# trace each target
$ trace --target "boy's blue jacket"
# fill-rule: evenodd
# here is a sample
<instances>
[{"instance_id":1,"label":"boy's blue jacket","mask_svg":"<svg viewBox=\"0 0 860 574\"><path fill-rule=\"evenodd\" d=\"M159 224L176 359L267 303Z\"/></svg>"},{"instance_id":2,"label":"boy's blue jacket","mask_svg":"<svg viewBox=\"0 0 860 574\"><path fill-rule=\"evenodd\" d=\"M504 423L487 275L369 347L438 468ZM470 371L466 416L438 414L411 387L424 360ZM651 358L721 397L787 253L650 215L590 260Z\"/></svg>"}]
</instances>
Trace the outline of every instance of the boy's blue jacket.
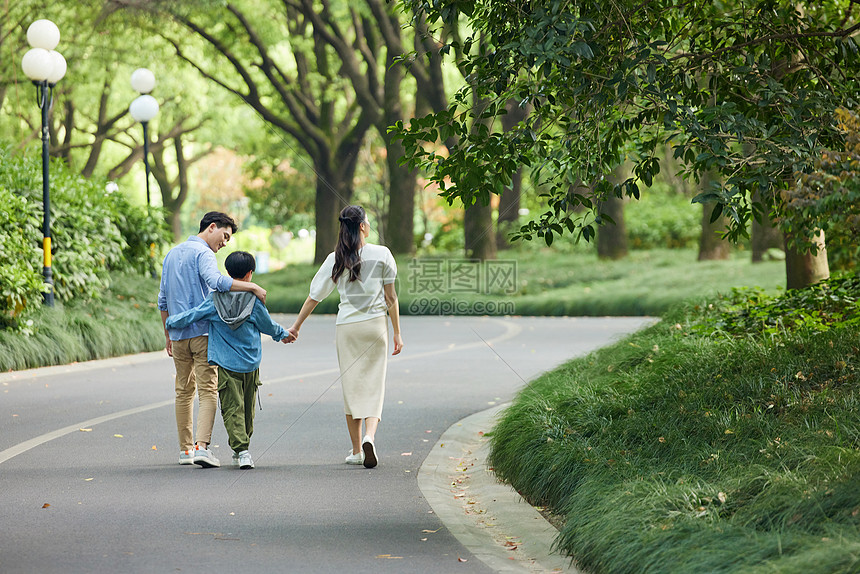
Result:
<instances>
[{"instance_id":1,"label":"boy's blue jacket","mask_svg":"<svg viewBox=\"0 0 860 574\"><path fill-rule=\"evenodd\" d=\"M231 371L242 373L251 373L259 367L262 354L260 333L270 335L275 341L279 341L288 335L284 328L272 320L265 306L251 292L213 292L197 307L168 317L165 324L168 329L182 328L202 320L209 320L208 361Z\"/></svg>"}]
</instances>

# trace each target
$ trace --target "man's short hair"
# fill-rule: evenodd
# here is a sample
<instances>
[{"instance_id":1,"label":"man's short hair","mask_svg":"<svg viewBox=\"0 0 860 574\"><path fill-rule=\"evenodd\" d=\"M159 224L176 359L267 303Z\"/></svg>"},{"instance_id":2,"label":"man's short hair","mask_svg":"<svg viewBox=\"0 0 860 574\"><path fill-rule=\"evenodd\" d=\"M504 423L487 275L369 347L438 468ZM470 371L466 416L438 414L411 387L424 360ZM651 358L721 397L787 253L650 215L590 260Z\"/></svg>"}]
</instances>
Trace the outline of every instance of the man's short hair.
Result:
<instances>
[{"instance_id":1,"label":"man's short hair","mask_svg":"<svg viewBox=\"0 0 860 574\"><path fill-rule=\"evenodd\" d=\"M229 254L225 261L225 267L231 278L240 279L244 277L250 271L255 271L256 266L254 257L250 253L243 251L236 251Z\"/></svg>"},{"instance_id":2,"label":"man's short hair","mask_svg":"<svg viewBox=\"0 0 860 574\"><path fill-rule=\"evenodd\" d=\"M201 233L213 223L219 228L231 227L232 233L236 233L238 228L237 224L233 218L226 214L221 212L212 211L205 214L203 218L201 219L199 232Z\"/></svg>"}]
</instances>

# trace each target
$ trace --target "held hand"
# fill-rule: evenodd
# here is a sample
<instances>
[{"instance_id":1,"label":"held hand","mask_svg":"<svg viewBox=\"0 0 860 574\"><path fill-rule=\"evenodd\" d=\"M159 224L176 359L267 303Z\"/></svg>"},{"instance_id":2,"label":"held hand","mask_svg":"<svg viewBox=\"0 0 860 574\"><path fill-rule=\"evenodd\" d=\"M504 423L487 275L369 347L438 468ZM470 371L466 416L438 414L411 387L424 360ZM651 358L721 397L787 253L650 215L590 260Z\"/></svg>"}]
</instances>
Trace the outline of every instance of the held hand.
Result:
<instances>
[{"instance_id":1,"label":"held hand","mask_svg":"<svg viewBox=\"0 0 860 574\"><path fill-rule=\"evenodd\" d=\"M394 350L392 355L398 355L402 351L404 343L400 334L395 334L393 338L394 340Z\"/></svg>"},{"instance_id":2,"label":"held hand","mask_svg":"<svg viewBox=\"0 0 860 574\"><path fill-rule=\"evenodd\" d=\"M287 329L288 335L289 336L285 339L287 343L291 343L296 341L298 337L298 330L295 326L291 326L291 327Z\"/></svg>"}]
</instances>

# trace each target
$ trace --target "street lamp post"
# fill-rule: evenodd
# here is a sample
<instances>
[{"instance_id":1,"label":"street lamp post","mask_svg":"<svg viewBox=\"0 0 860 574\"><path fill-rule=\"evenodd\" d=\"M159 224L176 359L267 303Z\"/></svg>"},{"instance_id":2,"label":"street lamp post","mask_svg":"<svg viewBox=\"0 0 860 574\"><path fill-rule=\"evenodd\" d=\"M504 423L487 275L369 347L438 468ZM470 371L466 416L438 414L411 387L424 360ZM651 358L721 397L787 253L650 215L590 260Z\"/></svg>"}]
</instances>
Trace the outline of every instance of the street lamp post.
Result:
<instances>
[{"instance_id":1,"label":"street lamp post","mask_svg":"<svg viewBox=\"0 0 860 574\"><path fill-rule=\"evenodd\" d=\"M149 151L149 143L148 124L157 114L159 110L158 102L149 93L155 88L155 78L153 73L145 68L138 68L131 74L131 86L141 94L130 104L129 111L134 120L139 122L143 125L144 148L143 152L146 178L146 197L147 211L150 206L150 190L149 175L150 171L148 159Z\"/></svg>"},{"instance_id":2,"label":"street lamp post","mask_svg":"<svg viewBox=\"0 0 860 574\"><path fill-rule=\"evenodd\" d=\"M49 171L49 138L50 130L48 115L52 102L52 89L65 75L67 68L66 62L62 55L54 50L59 43L60 35L58 27L50 20L40 19L31 24L27 32L27 38L31 48L22 58L22 67L25 74L37 88L38 103L41 111L43 187L43 273L46 290L44 294L46 306L54 306L54 287L52 274L50 210Z\"/></svg>"}]
</instances>

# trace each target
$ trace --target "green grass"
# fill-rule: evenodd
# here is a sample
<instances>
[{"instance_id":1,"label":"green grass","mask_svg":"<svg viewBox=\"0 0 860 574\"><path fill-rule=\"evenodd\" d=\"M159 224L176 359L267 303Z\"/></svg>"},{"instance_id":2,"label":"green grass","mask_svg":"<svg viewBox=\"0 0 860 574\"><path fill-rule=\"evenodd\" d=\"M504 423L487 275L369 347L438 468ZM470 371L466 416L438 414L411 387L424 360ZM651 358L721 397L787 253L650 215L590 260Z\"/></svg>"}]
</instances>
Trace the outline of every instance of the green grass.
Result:
<instances>
[{"instance_id":1,"label":"green grass","mask_svg":"<svg viewBox=\"0 0 860 574\"><path fill-rule=\"evenodd\" d=\"M488 293L465 292L454 292L444 280L441 294L424 288L434 264L444 272L453 270L463 258L451 257L446 259L402 258L398 260L400 308L403 314L509 314L532 315L658 315L680 301L699 298L739 286L757 286L771 291L784 282L783 264L775 262L750 265L747 255L740 253L731 261L696 263L694 250L633 251L627 259L619 261L601 261L589 253L561 253L533 250L500 253L501 265L515 266L513 293L507 294L497 287ZM160 317L155 305L158 289L158 282L148 277L114 276L111 290L98 299L88 302L75 301L36 313L28 333L0 331L0 370L12 370L73 362L160 349L164 345ZM257 274L253 279L268 290L267 305L271 312L296 313L307 296L310 282L317 268L309 264L296 264L270 274ZM332 313L337 312L338 298L333 294L318 306L317 312ZM441 305L454 302L466 305L452 312ZM488 267L479 265L471 271L485 272Z\"/></svg>"},{"instance_id":2,"label":"green grass","mask_svg":"<svg viewBox=\"0 0 860 574\"><path fill-rule=\"evenodd\" d=\"M691 305L666 316L662 322L612 346L573 361L531 383L519 395L492 433L490 460L498 477L510 483L534 504L546 506L567 518L556 545L592 574L645 572L820 573L860 571L860 405L858 364L860 332L855 324L818 333L728 337L718 334L699 334L693 327L702 317Z\"/></svg>"},{"instance_id":3,"label":"green grass","mask_svg":"<svg viewBox=\"0 0 860 574\"><path fill-rule=\"evenodd\" d=\"M507 314L592 316L659 315L681 301L713 296L718 292L729 292L733 287L752 286L773 290L785 283L784 264L780 262L750 263L748 253L738 252L730 261L696 262L696 250L670 250L632 251L628 257L619 261L601 261L593 253L519 252L500 252L499 259L515 265L514 293L506 294L500 289L474 293L461 286L459 293L446 284L440 292L424 288L423 284L435 277L432 258L398 258L398 292L402 314L434 314L442 307L434 302L463 302L467 309L474 309L474 303L514 303L514 312ZM267 305L272 312L296 313L307 296L309 284L316 270L315 265L291 265L274 273L254 276L268 291ZM333 294L318 307L318 312L337 312L337 296ZM451 271L461 258L442 259L441 271ZM476 272L486 273L486 266L478 266ZM510 310L500 304L497 309ZM484 291L482 282L477 291Z\"/></svg>"},{"instance_id":4,"label":"green grass","mask_svg":"<svg viewBox=\"0 0 860 574\"><path fill-rule=\"evenodd\" d=\"M55 308L41 308L32 318L32 324L22 332L0 331L0 370L5 371L68 363L161 349L165 342L160 316L155 303L158 291L158 281L149 277L114 275L110 290L97 299L86 302L74 301L64 304L58 302Z\"/></svg>"}]
</instances>

